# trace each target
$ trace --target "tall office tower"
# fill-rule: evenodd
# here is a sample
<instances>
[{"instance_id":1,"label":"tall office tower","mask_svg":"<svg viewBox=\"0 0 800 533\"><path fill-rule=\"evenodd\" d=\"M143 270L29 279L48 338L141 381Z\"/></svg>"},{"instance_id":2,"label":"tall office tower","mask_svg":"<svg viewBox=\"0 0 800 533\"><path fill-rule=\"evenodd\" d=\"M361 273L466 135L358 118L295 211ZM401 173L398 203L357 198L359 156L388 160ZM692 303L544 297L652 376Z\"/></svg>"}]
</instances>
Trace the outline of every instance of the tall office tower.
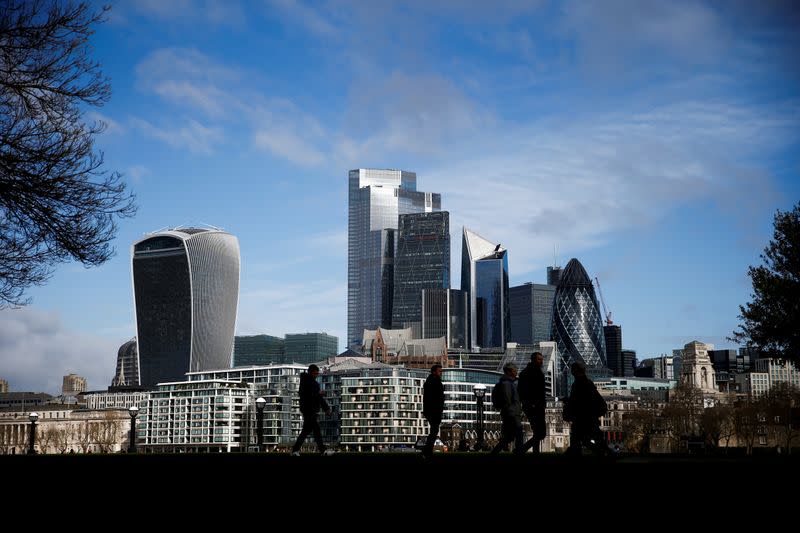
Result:
<instances>
[{"instance_id":1,"label":"tall office tower","mask_svg":"<svg viewBox=\"0 0 800 533\"><path fill-rule=\"evenodd\" d=\"M87 385L87 380L83 377L74 374L70 374L63 377L62 388L62 395L74 395L86 391Z\"/></svg>"},{"instance_id":2,"label":"tall office tower","mask_svg":"<svg viewBox=\"0 0 800 533\"><path fill-rule=\"evenodd\" d=\"M470 348L504 348L510 334L509 290L508 275L508 257L507 250L489 241L465 227L463 231L461 285L461 289L469 293Z\"/></svg>"},{"instance_id":3,"label":"tall office tower","mask_svg":"<svg viewBox=\"0 0 800 533\"><path fill-rule=\"evenodd\" d=\"M416 173L397 170L357 169L349 171L348 244L348 313L347 346L358 351L363 344L362 334L365 329L373 330L379 327L391 328L394 273L395 241L399 215L441 211L441 196L436 193L428 193L416 191Z\"/></svg>"},{"instance_id":4,"label":"tall office tower","mask_svg":"<svg viewBox=\"0 0 800 533\"><path fill-rule=\"evenodd\" d=\"M412 328L413 338L421 339L422 319L422 289L448 289L450 285L450 247L449 214L446 210L437 212L400 215L397 236L397 251L394 263L394 288L392 306L392 329Z\"/></svg>"},{"instance_id":5,"label":"tall office tower","mask_svg":"<svg viewBox=\"0 0 800 533\"><path fill-rule=\"evenodd\" d=\"M255 366L283 363L286 361L285 354L285 342L283 338L262 334L261 335L241 336L235 336L234 340L233 359L232 367Z\"/></svg>"},{"instance_id":6,"label":"tall office tower","mask_svg":"<svg viewBox=\"0 0 800 533\"><path fill-rule=\"evenodd\" d=\"M605 356L605 342L598 302L593 285L583 266L577 259L574 258L567 264L555 293L552 336L553 340L557 342L562 364L561 370L566 373L570 364L577 361L583 362L592 376L603 372L606 365Z\"/></svg>"},{"instance_id":7,"label":"tall office tower","mask_svg":"<svg viewBox=\"0 0 800 533\"><path fill-rule=\"evenodd\" d=\"M137 348L137 343L135 337L125 343L119 348L116 366L116 371L111 384L112 387L126 386L139 386L139 380Z\"/></svg>"},{"instance_id":8,"label":"tall office tower","mask_svg":"<svg viewBox=\"0 0 800 533\"><path fill-rule=\"evenodd\" d=\"M530 283L519 286L511 287L509 291L510 323L510 341L526 345L550 340L552 325L552 313L555 290L555 286Z\"/></svg>"},{"instance_id":9,"label":"tall office tower","mask_svg":"<svg viewBox=\"0 0 800 533\"><path fill-rule=\"evenodd\" d=\"M622 363L622 374L619 375L622 377L630 377L634 376L635 369L637 365L637 353L635 350L627 349L623 349L620 351Z\"/></svg>"},{"instance_id":10,"label":"tall office tower","mask_svg":"<svg viewBox=\"0 0 800 533\"><path fill-rule=\"evenodd\" d=\"M8 384L7 380L3 379L0 379L0 394L7 393L9 392Z\"/></svg>"},{"instance_id":11,"label":"tall office tower","mask_svg":"<svg viewBox=\"0 0 800 533\"><path fill-rule=\"evenodd\" d=\"M559 283L562 276L563 271L561 267L557 266L553 266L551 267L547 267L547 285L557 286Z\"/></svg>"},{"instance_id":12,"label":"tall office tower","mask_svg":"<svg viewBox=\"0 0 800 533\"><path fill-rule=\"evenodd\" d=\"M626 376L622 354L622 334L620 325L605 325L603 329L606 351L606 360L608 368L611 370L613 376Z\"/></svg>"},{"instance_id":13,"label":"tall office tower","mask_svg":"<svg viewBox=\"0 0 800 533\"><path fill-rule=\"evenodd\" d=\"M132 264L140 378L141 387L152 388L159 382L182 381L186 372L226 368L230 367L238 301L240 253L237 237L218 229L190 228L175 228L152 233L132 245Z\"/></svg>"},{"instance_id":14,"label":"tall office tower","mask_svg":"<svg viewBox=\"0 0 800 533\"><path fill-rule=\"evenodd\" d=\"M285 339L285 361L288 363L294 363L309 364L321 361L329 357L337 356L338 350L338 337L330 335L326 333L304 333L300 334L286 334Z\"/></svg>"},{"instance_id":15,"label":"tall office tower","mask_svg":"<svg viewBox=\"0 0 800 533\"><path fill-rule=\"evenodd\" d=\"M468 292L454 289L422 289L422 327L421 338L430 339L434 338L445 337L448 349L468 349Z\"/></svg>"}]
</instances>

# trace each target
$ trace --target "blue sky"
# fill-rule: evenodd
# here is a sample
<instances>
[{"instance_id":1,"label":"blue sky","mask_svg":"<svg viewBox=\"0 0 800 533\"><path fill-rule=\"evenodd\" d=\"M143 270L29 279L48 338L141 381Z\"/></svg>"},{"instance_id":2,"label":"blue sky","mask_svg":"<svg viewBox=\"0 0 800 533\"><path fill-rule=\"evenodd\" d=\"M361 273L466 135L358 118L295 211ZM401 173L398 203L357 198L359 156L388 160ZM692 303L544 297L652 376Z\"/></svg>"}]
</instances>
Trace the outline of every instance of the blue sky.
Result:
<instances>
[{"instance_id":1,"label":"blue sky","mask_svg":"<svg viewBox=\"0 0 800 533\"><path fill-rule=\"evenodd\" d=\"M96 143L105 153L107 167L121 171L138 198L138 216L121 221L114 258L99 268L60 264L50 282L29 292L34 302L25 309L0 311L0 374L14 390L60 391L61 376L71 372L86 376L92 389L107 387L113 374L118 346L134 335L129 245L145 233L172 225L213 224L239 237L242 263L237 334L323 331L346 338L347 170L360 167L399 168L417 172L419 190L442 193L443 208L451 212L453 287L459 287L460 237L463 225L508 248L512 284L544 282L546 266L578 257L592 277L598 276L615 321L623 327L623 346L637 350L640 358L666 353L696 339L723 347L751 290L746 271L769 241L775 209L790 209L800 198L800 13L792 2L530 1L275 1L143 0L118 2L94 37L95 55L112 81L113 97L105 107L87 113L109 126Z\"/></svg>"}]
</instances>

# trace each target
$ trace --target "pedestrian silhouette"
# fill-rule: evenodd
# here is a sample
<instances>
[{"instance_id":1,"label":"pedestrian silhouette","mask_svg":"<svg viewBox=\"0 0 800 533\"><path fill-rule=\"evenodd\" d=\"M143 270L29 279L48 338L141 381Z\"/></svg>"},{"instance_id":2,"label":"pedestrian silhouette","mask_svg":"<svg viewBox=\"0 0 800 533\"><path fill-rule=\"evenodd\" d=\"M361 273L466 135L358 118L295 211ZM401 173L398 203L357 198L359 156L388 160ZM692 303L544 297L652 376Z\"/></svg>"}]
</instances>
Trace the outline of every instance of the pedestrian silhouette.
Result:
<instances>
[{"instance_id":1,"label":"pedestrian silhouette","mask_svg":"<svg viewBox=\"0 0 800 533\"><path fill-rule=\"evenodd\" d=\"M571 365L571 372L574 377L574 381L563 412L563 420L571 422L570 445L566 454L573 456L581 456L582 446L586 445L597 454L604 455L609 453L602 433L600 429L600 418L607 413L607 404L597 390L593 382L587 378L585 367L582 362L576 362Z\"/></svg>"},{"instance_id":2,"label":"pedestrian silhouette","mask_svg":"<svg viewBox=\"0 0 800 533\"><path fill-rule=\"evenodd\" d=\"M424 457L429 458L433 455L433 450L439 431L444 409L444 388L441 377L443 370L441 364L434 364L431 368L431 372L427 378L423 388L423 414L430 426L429 434L422 452Z\"/></svg>"},{"instance_id":3,"label":"pedestrian silhouette","mask_svg":"<svg viewBox=\"0 0 800 533\"><path fill-rule=\"evenodd\" d=\"M540 444L546 435L546 423L545 418L546 396L545 377L542 370L543 360L543 353L536 351L531 356L531 361L519 375L518 388L522 408L532 428L533 436L523 445L523 451L530 449L535 453L540 453Z\"/></svg>"},{"instance_id":4,"label":"pedestrian silhouette","mask_svg":"<svg viewBox=\"0 0 800 533\"><path fill-rule=\"evenodd\" d=\"M319 367L312 363L306 372L301 373L300 377L299 394L300 408L303 418L303 426L293 447L292 456L299 456L301 448L307 436L312 432L320 453L328 455L333 450L326 450L322 437L318 421L318 414L321 408L330 416L331 410L324 397L324 392L320 390L320 386L316 379L319 374Z\"/></svg>"},{"instance_id":5,"label":"pedestrian silhouette","mask_svg":"<svg viewBox=\"0 0 800 533\"><path fill-rule=\"evenodd\" d=\"M495 386L500 388L499 394L493 393L493 405L500 410L502 422L501 439L492 450L491 454L497 454L508 449L508 445L513 441L515 442L514 454L523 454L523 433L521 420L522 412L516 381L517 375L517 366L510 362L504 365L503 370L504 374ZM495 398L499 398L499 406L495 402Z\"/></svg>"}]
</instances>

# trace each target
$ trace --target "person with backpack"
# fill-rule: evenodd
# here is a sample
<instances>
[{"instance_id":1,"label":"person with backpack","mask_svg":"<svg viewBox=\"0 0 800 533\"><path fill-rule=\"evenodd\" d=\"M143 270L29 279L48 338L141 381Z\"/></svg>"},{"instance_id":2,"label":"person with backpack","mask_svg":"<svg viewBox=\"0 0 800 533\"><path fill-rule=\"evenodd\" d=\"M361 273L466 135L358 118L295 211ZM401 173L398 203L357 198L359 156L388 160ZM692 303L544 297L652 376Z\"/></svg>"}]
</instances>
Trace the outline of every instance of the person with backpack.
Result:
<instances>
[{"instance_id":1,"label":"person with backpack","mask_svg":"<svg viewBox=\"0 0 800 533\"><path fill-rule=\"evenodd\" d=\"M540 451L540 444L546 435L545 409L546 405L546 387L544 374L542 370L543 360L543 353L536 351L531 356L531 361L519 375L518 388L522 409L530 424L534 435L523 446L524 451L531 449L537 455Z\"/></svg>"},{"instance_id":2,"label":"person with backpack","mask_svg":"<svg viewBox=\"0 0 800 533\"><path fill-rule=\"evenodd\" d=\"M600 418L607 413L607 405L594 384L587 376L584 364L580 362L574 362L571 366L571 372L574 377L574 381L563 412L563 419L571 423L570 444L565 454L572 456L580 456L582 452L582 446L585 445L598 455L605 455L609 453L603 434L600 429Z\"/></svg>"},{"instance_id":3,"label":"person with backpack","mask_svg":"<svg viewBox=\"0 0 800 533\"><path fill-rule=\"evenodd\" d=\"M517 367L512 361L503 365L503 375L492 391L492 401L494 408L500 411L502 422L501 439L492 450L491 454L497 454L508 449L508 446L513 440L515 444L514 453L520 455L524 453L523 445L522 410L516 383L517 373Z\"/></svg>"}]
</instances>

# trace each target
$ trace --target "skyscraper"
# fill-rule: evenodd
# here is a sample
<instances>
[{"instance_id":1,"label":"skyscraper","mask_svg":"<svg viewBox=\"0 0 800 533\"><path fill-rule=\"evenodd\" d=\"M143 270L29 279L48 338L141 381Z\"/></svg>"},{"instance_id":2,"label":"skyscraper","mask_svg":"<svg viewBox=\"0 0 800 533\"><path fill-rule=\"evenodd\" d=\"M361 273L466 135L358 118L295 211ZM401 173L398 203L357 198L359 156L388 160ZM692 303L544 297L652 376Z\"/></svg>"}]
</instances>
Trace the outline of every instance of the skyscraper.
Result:
<instances>
[{"instance_id":1,"label":"skyscraper","mask_svg":"<svg viewBox=\"0 0 800 533\"><path fill-rule=\"evenodd\" d=\"M468 345L468 322L467 318L468 294L464 291L453 289L422 289L422 338L432 338L445 337L448 349L466 349Z\"/></svg>"},{"instance_id":2,"label":"skyscraper","mask_svg":"<svg viewBox=\"0 0 800 533\"><path fill-rule=\"evenodd\" d=\"M603 329L606 351L606 360L608 368L611 370L613 376L617 376L621 377L626 375L622 353L622 334L620 325L603 325ZM631 367L630 372L633 371Z\"/></svg>"},{"instance_id":3,"label":"skyscraper","mask_svg":"<svg viewBox=\"0 0 800 533\"><path fill-rule=\"evenodd\" d=\"M555 293L552 338L557 343L562 362L562 372L573 362L579 361L585 364L589 373L594 375L603 371L606 365L605 356L605 341L597 298L591 281L583 266L577 259L572 258L564 270Z\"/></svg>"},{"instance_id":4,"label":"skyscraper","mask_svg":"<svg viewBox=\"0 0 800 533\"><path fill-rule=\"evenodd\" d=\"M397 170L369 169L357 169L349 171L348 246L348 315L347 346L358 350L362 344L362 334L365 329L391 328L394 275L395 242L399 214L426 213L441 210L441 198L439 194L416 191L416 173Z\"/></svg>"},{"instance_id":5,"label":"skyscraper","mask_svg":"<svg viewBox=\"0 0 800 533\"><path fill-rule=\"evenodd\" d=\"M547 267L547 281L548 285L556 286L559 284L563 271L560 266L553 266Z\"/></svg>"},{"instance_id":6,"label":"skyscraper","mask_svg":"<svg viewBox=\"0 0 800 533\"><path fill-rule=\"evenodd\" d=\"M218 229L190 228L175 228L152 233L132 245L132 265L140 377L140 385L150 389L160 382L183 380L186 372L230 367L238 301L239 273L240 259L238 241L235 236Z\"/></svg>"},{"instance_id":7,"label":"skyscraper","mask_svg":"<svg viewBox=\"0 0 800 533\"><path fill-rule=\"evenodd\" d=\"M422 306L422 289L448 289L450 285L450 248L449 213L445 211L399 215L399 226L397 234L397 252L394 263L394 288L392 306L392 329L411 327L414 338L421 338Z\"/></svg>"},{"instance_id":8,"label":"skyscraper","mask_svg":"<svg viewBox=\"0 0 800 533\"><path fill-rule=\"evenodd\" d=\"M462 256L461 289L469 293L470 348L485 347L505 348L510 332L508 265L507 250L491 242L465 227L463 231Z\"/></svg>"},{"instance_id":9,"label":"skyscraper","mask_svg":"<svg viewBox=\"0 0 800 533\"><path fill-rule=\"evenodd\" d=\"M135 337L125 343L119 348L115 375L111 384L112 387L126 386L139 386L138 358L137 351L137 343Z\"/></svg>"},{"instance_id":10,"label":"skyscraper","mask_svg":"<svg viewBox=\"0 0 800 533\"><path fill-rule=\"evenodd\" d=\"M550 340L552 325L552 315L555 286L530 283L526 283L520 286L511 287L509 291L510 323L510 341L527 345Z\"/></svg>"}]
</instances>

